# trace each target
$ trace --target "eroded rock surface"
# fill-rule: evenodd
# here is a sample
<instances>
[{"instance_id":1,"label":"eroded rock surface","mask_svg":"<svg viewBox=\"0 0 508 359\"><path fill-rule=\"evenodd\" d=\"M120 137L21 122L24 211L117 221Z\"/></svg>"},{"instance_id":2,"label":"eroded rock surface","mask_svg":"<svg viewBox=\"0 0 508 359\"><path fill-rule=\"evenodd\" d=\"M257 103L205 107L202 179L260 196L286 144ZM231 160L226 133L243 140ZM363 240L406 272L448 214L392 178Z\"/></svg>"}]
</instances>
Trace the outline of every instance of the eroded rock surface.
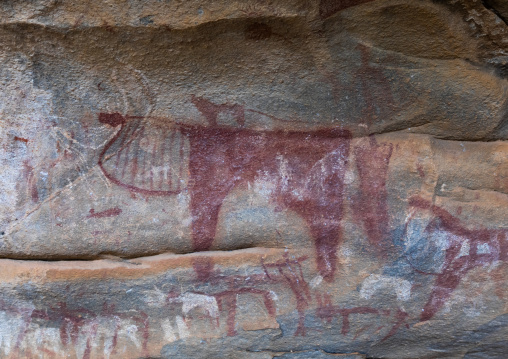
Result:
<instances>
[{"instance_id":1,"label":"eroded rock surface","mask_svg":"<svg viewBox=\"0 0 508 359\"><path fill-rule=\"evenodd\" d=\"M508 222L508 9L504 1L351 0L291 1L41 1L1 2L0 7L0 289L0 358L504 358L508 350Z\"/></svg>"}]
</instances>

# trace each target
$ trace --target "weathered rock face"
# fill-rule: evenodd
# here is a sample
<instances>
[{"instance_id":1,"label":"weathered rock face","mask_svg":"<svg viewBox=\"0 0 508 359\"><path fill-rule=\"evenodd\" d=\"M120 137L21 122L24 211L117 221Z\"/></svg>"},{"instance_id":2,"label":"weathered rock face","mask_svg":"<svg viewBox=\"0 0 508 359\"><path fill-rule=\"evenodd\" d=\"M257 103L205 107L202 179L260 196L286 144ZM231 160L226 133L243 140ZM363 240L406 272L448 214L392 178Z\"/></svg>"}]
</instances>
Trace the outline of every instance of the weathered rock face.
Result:
<instances>
[{"instance_id":1,"label":"weathered rock face","mask_svg":"<svg viewBox=\"0 0 508 359\"><path fill-rule=\"evenodd\" d=\"M451 0L447 1L357 0L285 1L39 1L0 2L0 163L0 357L11 358L440 358L503 358L508 351L508 80L508 8L505 1Z\"/></svg>"}]
</instances>

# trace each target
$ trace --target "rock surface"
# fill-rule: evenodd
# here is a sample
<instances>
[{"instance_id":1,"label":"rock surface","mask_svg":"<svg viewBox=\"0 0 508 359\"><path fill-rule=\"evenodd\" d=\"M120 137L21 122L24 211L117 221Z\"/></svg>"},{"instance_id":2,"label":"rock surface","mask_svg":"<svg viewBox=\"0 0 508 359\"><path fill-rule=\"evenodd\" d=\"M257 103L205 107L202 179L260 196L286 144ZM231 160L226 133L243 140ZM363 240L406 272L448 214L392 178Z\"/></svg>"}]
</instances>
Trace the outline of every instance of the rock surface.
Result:
<instances>
[{"instance_id":1,"label":"rock surface","mask_svg":"<svg viewBox=\"0 0 508 359\"><path fill-rule=\"evenodd\" d=\"M508 350L508 8L505 0L404 1L400 0L242 1L103 1L39 0L0 2L0 295L0 358L505 358Z\"/></svg>"}]
</instances>

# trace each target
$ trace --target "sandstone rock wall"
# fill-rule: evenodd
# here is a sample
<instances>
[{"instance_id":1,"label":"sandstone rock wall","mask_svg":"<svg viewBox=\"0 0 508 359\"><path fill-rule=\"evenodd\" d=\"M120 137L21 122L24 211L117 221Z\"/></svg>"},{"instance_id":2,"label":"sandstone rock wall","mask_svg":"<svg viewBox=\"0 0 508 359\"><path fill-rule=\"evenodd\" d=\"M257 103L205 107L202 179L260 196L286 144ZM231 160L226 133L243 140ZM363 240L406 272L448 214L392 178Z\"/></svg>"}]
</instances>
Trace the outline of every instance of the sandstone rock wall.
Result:
<instances>
[{"instance_id":1,"label":"sandstone rock wall","mask_svg":"<svg viewBox=\"0 0 508 359\"><path fill-rule=\"evenodd\" d=\"M504 358L508 352L508 80L508 8L504 0L377 0L139 1L115 0L101 1L0 1L0 358Z\"/></svg>"}]
</instances>

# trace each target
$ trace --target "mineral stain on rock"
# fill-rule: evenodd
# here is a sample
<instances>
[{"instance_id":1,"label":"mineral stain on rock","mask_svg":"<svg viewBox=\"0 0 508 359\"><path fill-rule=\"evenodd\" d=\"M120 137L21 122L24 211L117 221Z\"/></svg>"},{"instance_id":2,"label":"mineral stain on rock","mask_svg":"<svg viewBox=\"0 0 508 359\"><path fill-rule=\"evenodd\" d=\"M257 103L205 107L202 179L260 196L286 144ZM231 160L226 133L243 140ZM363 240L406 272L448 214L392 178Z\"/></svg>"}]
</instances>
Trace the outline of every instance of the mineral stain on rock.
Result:
<instances>
[{"instance_id":1,"label":"mineral stain on rock","mask_svg":"<svg viewBox=\"0 0 508 359\"><path fill-rule=\"evenodd\" d=\"M326 18L340 11L348 8L354 6L369 2L375 0L321 0L319 4L319 14L322 19Z\"/></svg>"},{"instance_id":2,"label":"mineral stain on rock","mask_svg":"<svg viewBox=\"0 0 508 359\"><path fill-rule=\"evenodd\" d=\"M248 40L262 40L270 38L273 34L273 33L271 29L268 25L261 23L255 23L246 27L245 32L245 39Z\"/></svg>"}]
</instances>

